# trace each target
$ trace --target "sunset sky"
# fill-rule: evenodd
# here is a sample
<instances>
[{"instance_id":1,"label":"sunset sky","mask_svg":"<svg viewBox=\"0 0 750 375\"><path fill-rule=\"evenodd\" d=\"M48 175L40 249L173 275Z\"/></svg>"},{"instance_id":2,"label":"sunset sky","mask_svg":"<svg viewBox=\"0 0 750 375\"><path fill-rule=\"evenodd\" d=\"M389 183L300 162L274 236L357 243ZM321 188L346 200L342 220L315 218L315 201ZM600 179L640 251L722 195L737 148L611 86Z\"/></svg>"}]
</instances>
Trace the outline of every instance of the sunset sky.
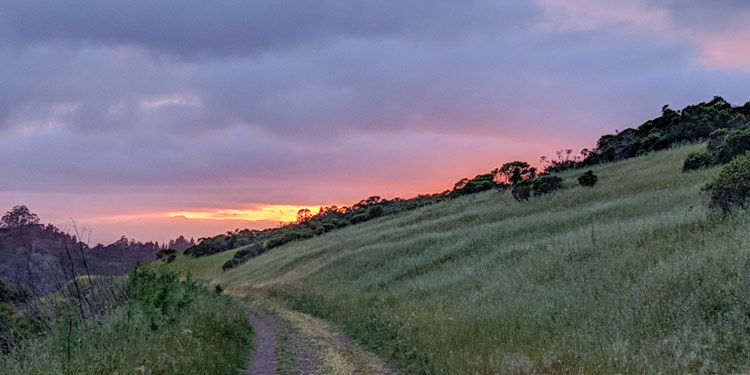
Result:
<instances>
[{"instance_id":1,"label":"sunset sky","mask_svg":"<svg viewBox=\"0 0 750 375\"><path fill-rule=\"evenodd\" d=\"M291 220L300 206L349 205L374 194L387 198L446 190L462 177L470 177L516 159L534 162L558 149L592 147L599 135L633 126L658 115L663 104L678 108L719 95L738 105L750 100L750 2L743 0L653 0L615 1L593 0L364 0L360 1L198 0L0 0L0 211L24 203L44 221L63 226L70 217L92 228L92 242L110 242L123 235L141 240L165 240L181 234L200 237L240 227L261 228Z\"/></svg>"}]
</instances>

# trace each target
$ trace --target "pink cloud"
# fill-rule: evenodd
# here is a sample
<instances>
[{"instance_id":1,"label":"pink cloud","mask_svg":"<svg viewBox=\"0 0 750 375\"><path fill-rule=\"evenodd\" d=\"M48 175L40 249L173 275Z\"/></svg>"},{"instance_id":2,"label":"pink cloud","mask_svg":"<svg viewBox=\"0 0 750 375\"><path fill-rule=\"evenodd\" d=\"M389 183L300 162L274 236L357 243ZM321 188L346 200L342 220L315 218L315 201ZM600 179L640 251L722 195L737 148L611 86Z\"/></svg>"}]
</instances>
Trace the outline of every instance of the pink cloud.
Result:
<instances>
[{"instance_id":1,"label":"pink cloud","mask_svg":"<svg viewBox=\"0 0 750 375\"><path fill-rule=\"evenodd\" d=\"M701 59L702 63L709 66L721 68L735 68L750 71L750 26L745 29L724 33L710 35L706 35L702 37L695 37L703 43L703 53Z\"/></svg>"},{"instance_id":2,"label":"pink cloud","mask_svg":"<svg viewBox=\"0 0 750 375\"><path fill-rule=\"evenodd\" d=\"M667 29L670 24L670 14L667 10L650 6L642 1L620 1L616 2L605 0L539 0L545 11L545 16L540 26L543 30L564 32L571 31L588 31L615 26L623 26L631 30L638 30L661 31Z\"/></svg>"}]
</instances>

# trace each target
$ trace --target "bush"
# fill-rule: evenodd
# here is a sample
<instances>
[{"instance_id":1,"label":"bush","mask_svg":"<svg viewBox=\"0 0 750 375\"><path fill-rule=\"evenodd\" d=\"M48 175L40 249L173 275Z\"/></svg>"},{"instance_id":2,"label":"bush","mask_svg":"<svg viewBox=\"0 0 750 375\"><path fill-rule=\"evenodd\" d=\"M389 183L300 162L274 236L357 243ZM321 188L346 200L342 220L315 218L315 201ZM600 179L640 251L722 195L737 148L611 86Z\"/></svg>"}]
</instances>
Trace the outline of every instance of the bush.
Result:
<instances>
[{"instance_id":1,"label":"bush","mask_svg":"<svg viewBox=\"0 0 750 375\"><path fill-rule=\"evenodd\" d=\"M738 208L747 208L750 202L750 151L734 159L727 165L723 167L716 179L703 188L704 192L709 196L710 201L709 206L713 209L721 210L725 214L729 213Z\"/></svg>"},{"instance_id":2,"label":"bush","mask_svg":"<svg viewBox=\"0 0 750 375\"><path fill-rule=\"evenodd\" d=\"M526 201L530 198L532 189L532 180L523 180L513 185L511 192L512 196L518 201L521 202Z\"/></svg>"},{"instance_id":3,"label":"bush","mask_svg":"<svg viewBox=\"0 0 750 375\"><path fill-rule=\"evenodd\" d=\"M223 264L222 269L224 271L226 271L237 266L241 264L241 261L237 258L232 258Z\"/></svg>"},{"instance_id":4,"label":"bush","mask_svg":"<svg viewBox=\"0 0 750 375\"><path fill-rule=\"evenodd\" d=\"M164 262L169 263L173 262L176 258L177 251L175 249L169 248L171 249L164 249L157 252L156 256L157 260L160 260Z\"/></svg>"},{"instance_id":5,"label":"bush","mask_svg":"<svg viewBox=\"0 0 750 375\"><path fill-rule=\"evenodd\" d=\"M372 207L368 209L368 215L370 219L373 219L384 215L384 210L382 206L378 205Z\"/></svg>"},{"instance_id":6,"label":"bush","mask_svg":"<svg viewBox=\"0 0 750 375\"><path fill-rule=\"evenodd\" d=\"M593 173L593 171L587 171L587 172L580 176L577 180L580 185L586 187L591 187L595 186L598 181L598 176Z\"/></svg>"},{"instance_id":7,"label":"bush","mask_svg":"<svg viewBox=\"0 0 750 375\"><path fill-rule=\"evenodd\" d=\"M241 259L250 254L250 249L246 248L245 248L236 252L233 257L237 259Z\"/></svg>"},{"instance_id":8,"label":"bush","mask_svg":"<svg viewBox=\"0 0 750 375\"><path fill-rule=\"evenodd\" d=\"M33 296L31 289L26 286L17 284L5 283L0 279L0 304L8 304L17 305L22 304L30 300Z\"/></svg>"},{"instance_id":9,"label":"bush","mask_svg":"<svg viewBox=\"0 0 750 375\"><path fill-rule=\"evenodd\" d=\"M750 151L750 128L743 130L731 131L725 138L717 153L718 158L721 163L726 163L731 161L735 157L743 154L747 151Z\"/></svg>"},{"instance_id":10,"label":"bush","mask_svg":"<svg viewBox=\"0 0 750 375\"><path fill-rule=\"evenodd\" d=\"M533 180L531 189L534 197L545 195L552 193L563 188L562 182L563 182L562 178L556 176L552 176L546 175Z\"/></svg>"},{"instance_id":11,"label":"bush","mask_svg":"<svg viewBox=\"0 0 750 375\"><path fill-rule=\"evenodd\" d=\"M687 157L683 165L682 170L683 172L700 169L708 168L716 164L716 159L711 153L706 150L690 153Z\"/></svg>"},{"instance_id":12,"label":"bush","mask_svg":"<svg viewBox=\"0 0 750 375\"><path fill-rule=\"evenodd\" d=\"M366 214L368 213L358 213L351 217L351 224L358 224L367 221L370 217Z\"/></svg>"},{"instance_id":13,"label":"bush","mask_svg":"<svg viewBox=\"0 0 750 375\"><path fill-rule=\"evenodd\" d=\"M720 148L729 132L729 130L725 128L721 128L712 132L709 136L707 147L709 153L716 154Z\"/></svg>"}]
</instances>

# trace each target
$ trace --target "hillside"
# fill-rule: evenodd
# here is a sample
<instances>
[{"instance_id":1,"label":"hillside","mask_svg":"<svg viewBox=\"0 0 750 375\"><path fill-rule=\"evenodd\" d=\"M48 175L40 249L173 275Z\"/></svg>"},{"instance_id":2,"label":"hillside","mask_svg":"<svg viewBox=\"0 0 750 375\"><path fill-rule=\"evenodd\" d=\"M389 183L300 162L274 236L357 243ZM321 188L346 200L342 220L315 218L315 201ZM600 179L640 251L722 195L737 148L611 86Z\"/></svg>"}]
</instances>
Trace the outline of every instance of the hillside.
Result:
<instances>
[{"instance_id":1,"label":"hillside","mask_svg":"<svg viewBox=\"0 0 750 375\"><path fill-rule=\"evenodd\" d=\"M568 190L522 204L514 201L509 191L493 191L467 196L288 244L222 274L219 264L232 257L233 251L199 259L180 257L171 267L220 284L234 293L269 296L293 308L329 320L407 373L434 372L442 373L549 372L561 373L598 372L732 372L749 370L750 278L743 272L750 263L750 248L747 236L748 215L743 214L730 219L711 218L698 191L717 173L718 168L683 174L680 169L687 155L705 146L684 147L592 168L600 177L599 185L589 190L574 183L581 171L561 173Z\"/></svg>"}]
</instances>

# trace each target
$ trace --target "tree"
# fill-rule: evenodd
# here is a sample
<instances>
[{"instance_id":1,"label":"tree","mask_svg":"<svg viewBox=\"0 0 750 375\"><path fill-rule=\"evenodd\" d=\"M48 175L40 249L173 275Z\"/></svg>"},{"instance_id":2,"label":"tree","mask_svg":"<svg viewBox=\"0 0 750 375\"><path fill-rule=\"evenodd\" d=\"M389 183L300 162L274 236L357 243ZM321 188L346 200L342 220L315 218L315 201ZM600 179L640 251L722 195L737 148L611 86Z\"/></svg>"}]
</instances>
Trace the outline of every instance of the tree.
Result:
<instances>
[{"instance_id":1,"label":"tree","mask_svg":"<svg viewBox=\"0 0 750 375\"><path fill-rule=\"evenodd\" d=\"M37 225L40 221L37 215L31 212L24 204L20 206L16 206L5 214L0 221L0 227L3 228L13 229L28 225Z\"/></svg>"},{"instance_id":2,"label":"tree","mask_svg":"<svg viewBox=\"0 0 750 375\"><path fill-rule=\"evenodd\" d=\"M309 220L312 218L312 214L310 210L306 208L302 209L300 209L297 213L297 223L301 223Z\"/></svg>"},{"instance_id":3,"label":"tree","mask_svg":"<svg viewBox=\"0 0 750 375\"><path fill-rule=\"evenodd\" d=\"M501 168L497 169L493 172L496 177L496 179L502 182L507 182L511 184L515 184L526 179L533 178L537 175L537 170L535 167L531 167L528 163L520 161L515 161L504 164Z\"/></svg>"},{"instance_id":4,"label":"tree","mask_svg":"<svg viewBox=\"0 0 750 375\"><path fill-rule=\"evenodd\" d=\"M186 249L195 245L194 241L190 242L182 235L179 236L179 237L173 240L170 240L166 246L168 248L175 249L176 251L181 253L185 251Z\"/></svg>"}]
</instances>

